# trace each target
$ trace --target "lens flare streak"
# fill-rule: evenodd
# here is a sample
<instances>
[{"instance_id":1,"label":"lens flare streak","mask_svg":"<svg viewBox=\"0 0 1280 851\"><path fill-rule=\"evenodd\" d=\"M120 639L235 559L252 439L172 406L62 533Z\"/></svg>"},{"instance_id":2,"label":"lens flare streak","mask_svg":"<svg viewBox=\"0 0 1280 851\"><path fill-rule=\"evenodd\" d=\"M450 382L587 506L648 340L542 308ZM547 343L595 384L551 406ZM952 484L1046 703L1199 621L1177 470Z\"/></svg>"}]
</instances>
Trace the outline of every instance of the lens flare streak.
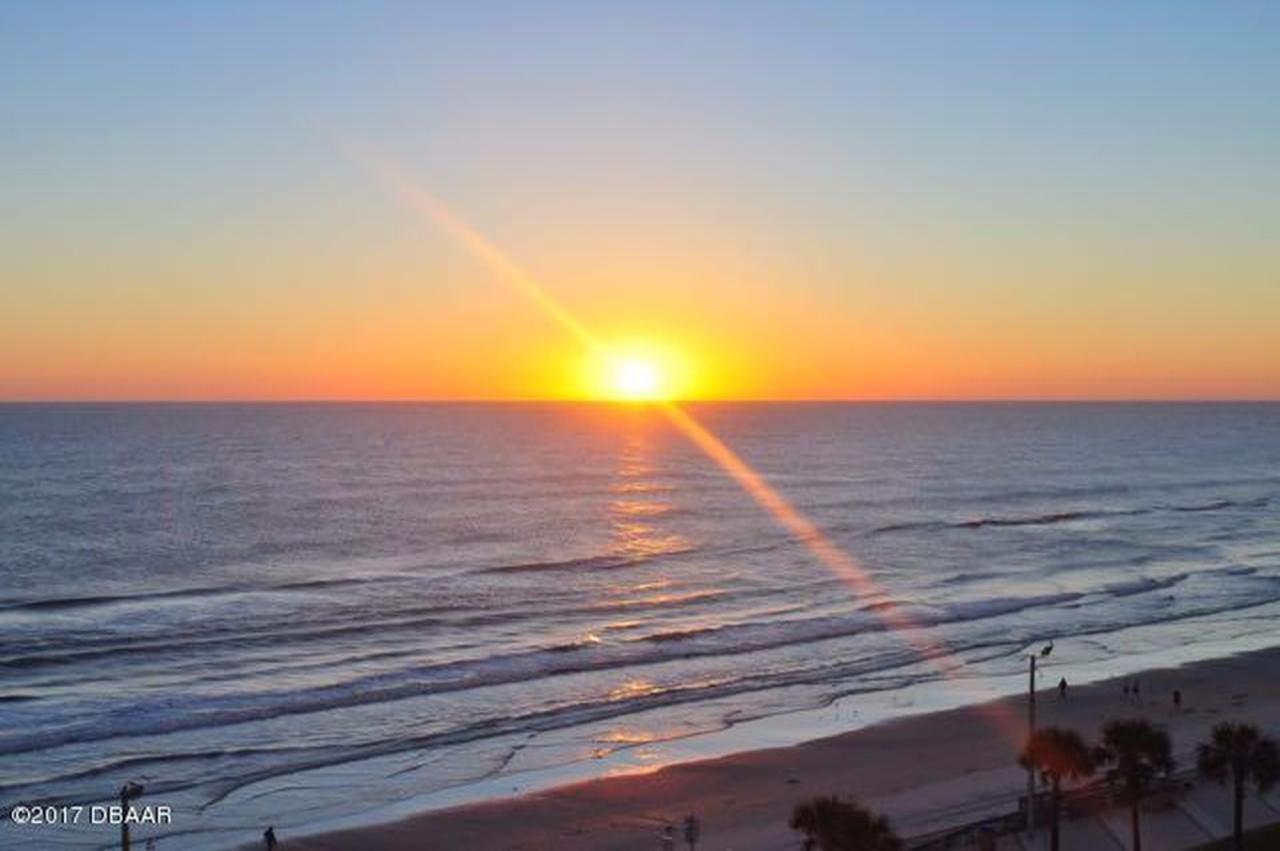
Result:
<instances>
[{"instance_id":1,"label":"lens flare streak","mask_svg":"<svg viewBox=\"0 0 1280 851\"><path fill-rule=\"evenodd\" d=\"M654 400L654 404L679 431L715 463L822 564L861 598L886 600L871 610L942 676L958 688L967 689L967 681L957 676L954 654L945 645L929 637L927 628L914 622L883 587L862 566L797 509L738 454L683 407L670 400ZM595 354L607 353L604 343L541 286L533 276L439 201L415 184L384 167L372 169L392 192L454 239L489 270L493 277L516 290ZM996 703L983 715L1017 746L1025 732L1023 722L1004 704Z\"/></svg>"}]
</instances>

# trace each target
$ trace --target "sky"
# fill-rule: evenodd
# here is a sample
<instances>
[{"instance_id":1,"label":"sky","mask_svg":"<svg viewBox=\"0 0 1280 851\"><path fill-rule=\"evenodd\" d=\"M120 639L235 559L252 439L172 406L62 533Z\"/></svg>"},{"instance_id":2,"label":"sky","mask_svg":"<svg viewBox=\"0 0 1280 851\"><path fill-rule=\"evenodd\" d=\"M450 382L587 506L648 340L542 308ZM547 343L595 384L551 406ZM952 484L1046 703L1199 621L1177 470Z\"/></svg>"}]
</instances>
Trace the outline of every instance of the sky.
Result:
<instances>
[{"instance_id":1,"label":"sky","mask_svg":"<svg viewBox=\"0 0 1280 851\"><path fill-rule=\"evenodd\" d=\"M56 1L0 4L0 399L516 399L592 397L596 356L378 178L389 169L438 201L523 268L597 338L646 354L672 373L680 397L764 399L1280 399L1280 5L1273 3L497 3L76 3Z\"/></svg>"}]
</instances>

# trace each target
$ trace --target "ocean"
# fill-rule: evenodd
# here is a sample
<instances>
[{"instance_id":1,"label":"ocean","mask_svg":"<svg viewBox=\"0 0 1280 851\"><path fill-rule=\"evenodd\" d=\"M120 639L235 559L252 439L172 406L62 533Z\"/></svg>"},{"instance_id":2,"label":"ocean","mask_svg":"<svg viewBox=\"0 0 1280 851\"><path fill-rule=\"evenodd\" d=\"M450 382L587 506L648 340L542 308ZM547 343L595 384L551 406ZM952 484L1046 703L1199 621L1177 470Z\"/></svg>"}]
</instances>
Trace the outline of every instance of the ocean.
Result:
<instances>
[{"instance_id":1,"label":"ocean","mask_svg":"<svg viewBox=\"0 0 1280 851\"><path fill-rule=\"evenodd\" d=\"M722 750L784 740L1024 688L1024 652L1055 640L1045 685L1140 669L1156 659L1207 657L1280 642L1280 404L696 404L688 408L863 568L879 589L857 591L826 567L652 407L567 404L348 404L0 405L0 804L103 802L130 779L146 784L143 801L173 806L173 825L139 831L163 848L231 847L274 823L281 836ZM106 847L112 831L83 825L21 834L25 847ZM927 662L883 614L893 605L948 655ZM0 846L19 836L6 821Z\"/></svg>"}]
</instances>

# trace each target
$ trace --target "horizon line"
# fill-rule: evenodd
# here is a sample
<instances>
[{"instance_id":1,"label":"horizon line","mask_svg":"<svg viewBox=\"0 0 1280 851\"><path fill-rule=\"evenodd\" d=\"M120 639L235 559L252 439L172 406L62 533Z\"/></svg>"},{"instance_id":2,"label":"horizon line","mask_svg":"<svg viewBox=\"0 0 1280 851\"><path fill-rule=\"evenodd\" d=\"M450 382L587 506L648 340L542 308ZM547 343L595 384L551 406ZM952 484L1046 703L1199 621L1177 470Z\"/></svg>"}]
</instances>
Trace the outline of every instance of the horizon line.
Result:
<instances>
[{"instance_id":1,"label":"horizon line","mask_svg":"<svg viewBox=\"0 0 1280 851\"><path fill-rule=\"evenodd\" d=\"M751 397L697 398L638 401L586 398L516 397L512 398L430 397L313 397L279 398L256 397L108 398L97 397L32 399L0 398L0 405L207 405L230 404L253 405L315 405L334 404L389 405L421 404L458 405L547 404L594 405L620 407L649 407L666 402L684 405L715 404L966 404L985 405L1058 404L1280 404L1280 396L1270 397L794 397Z\"/></svg>"}]
</instances>

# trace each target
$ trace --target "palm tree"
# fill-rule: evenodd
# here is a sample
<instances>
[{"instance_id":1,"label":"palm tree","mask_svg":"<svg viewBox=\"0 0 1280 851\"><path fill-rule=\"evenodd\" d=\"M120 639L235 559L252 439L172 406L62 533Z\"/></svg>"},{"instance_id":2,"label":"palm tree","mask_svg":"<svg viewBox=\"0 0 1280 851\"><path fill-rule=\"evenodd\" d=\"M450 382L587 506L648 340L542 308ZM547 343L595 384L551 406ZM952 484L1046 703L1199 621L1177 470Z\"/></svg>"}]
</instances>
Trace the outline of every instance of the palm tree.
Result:
<instances>
[{"instance_id":1,"label":"palm tree","mask_svg":"<svg viewBox=\"0 0 1280 851\"><path fill-rule=\"evenodd\" d=\"M805 834L804 847L807 851L900 851L905 848L885 817L875 814L854 802L846 802L831 796L820 796L796 805L790 820L790 828Z\"/></svg>"},{"instance_id":2,"label":"palm tree","mask_svg":"<svg viewBox=\"0 0 1280 851\"><path fill-rule=\"evenodd\" d=\"M1035 731L1027 742L1019 759L1022 768L1038 770L1051 786L1051 851L1059 851L1060 843L1059 835L1061 792L1061 783L1064 778L1076 780L1092 775L1095 764L1094 753L1076 732L1053 727L1046 727Z\"/></svg>"},{"instance_id":3,"label":"palm tree","mask_svg":"<svg viewBox=\"0 0 1280 851\"><path fill-rule=\"evenodd\" d=\"M1220 783L1230 780L1233 786L1233 826L1234 848L1238 851L1243 850L1243 805L1247 783L1251 780L1260 793L1266 793L1280 778L1280 751L1275 740L1262 735L1254 725L1223 722L1214 727L1209 741L1199 744L1197 751L1197 767L1200 774Z\"/></svg>"},{"instance_id":4,"label":"palm tree","mask_svg":"<svg viewBox=\"0 0 1280 851\"><path fill-rule=\"evenodd\" d=\"M1107 775L1109 782L1119 786L1124 800L1129 804L1132 838L1132 851L1141 851L1140 805L1157 775L1170 773L1174 766L1170 736L1166 731L1141 718L1108 721L1102 728L1103 741L1095 756L1100 763L1111 766Z\"/></svg>"}]
</instances>

